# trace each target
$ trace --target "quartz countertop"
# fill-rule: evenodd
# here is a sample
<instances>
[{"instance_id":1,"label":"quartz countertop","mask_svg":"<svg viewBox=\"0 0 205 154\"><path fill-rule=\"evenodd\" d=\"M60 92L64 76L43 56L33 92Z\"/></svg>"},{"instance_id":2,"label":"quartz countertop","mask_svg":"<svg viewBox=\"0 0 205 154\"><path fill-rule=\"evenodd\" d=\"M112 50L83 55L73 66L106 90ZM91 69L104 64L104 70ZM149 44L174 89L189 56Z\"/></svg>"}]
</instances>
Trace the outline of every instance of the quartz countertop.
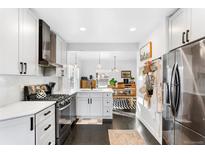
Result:
<instances>
[{"instance_id":1,"label":"quartz countertop","mask_svg":"<svg viewBox=\"0 0 205 154\"><path fill-rule=\"evenodd\" d=\"M75 94L79 92L103 92L101 93L105 92L109 93L113 93L113 90L110 88L100 88L92 89L86 88L88 89L84 88L86 89L81 89L70 91L55 91L54 94L66 94L71 95Z\"/></svg>"},{"instance_id":2,"label":"quartz countertop","mask_svg":"<svg viewBox=\"0 0 205 154\"><path fill-rule=\"evenodd\" d=\"M2 121L17 118L32 115L37 113L55 104L57 102L53 101L19 101L21 102L16 102L11 104L0 107L0 121Z\"/></svg>"},{"instance_id":3,"label":"quartz countertop","mask_svg":"<svg viewBox=\"0 0 205 154\"><path fill-rule=\"evenodd\" d=\"M108 93L113 93L113 90L110 88L104 88L100 89L102 88L98 88L96 89L80 89L76 92L100 92L105 93L103 92Z\"/></svg>"},{"instance_id":4,"label":"quartz countertop","mask_svg":"<svg viewBox=\"0 0 205 154\"><path fill-rule=\"evenodd\" d=\"M78 92L79 91L75 91L73 90L69 91L63 90L65 91L56 91L52 93L55 94L61 94L72 95Z\"/></svg>"}]
</instances>

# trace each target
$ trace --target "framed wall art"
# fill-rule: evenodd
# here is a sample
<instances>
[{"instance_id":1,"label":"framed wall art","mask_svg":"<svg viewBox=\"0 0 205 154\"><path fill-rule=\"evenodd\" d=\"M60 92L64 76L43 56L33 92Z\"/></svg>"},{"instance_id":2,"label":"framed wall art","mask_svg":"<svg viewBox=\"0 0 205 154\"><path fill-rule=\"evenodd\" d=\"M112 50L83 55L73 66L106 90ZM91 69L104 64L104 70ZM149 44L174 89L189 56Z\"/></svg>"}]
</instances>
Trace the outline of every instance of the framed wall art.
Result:
<instances>
[{"instance_id":1,"label":"framed wall art","mask_svg":"<svg viewBox=\"0 0 205 154\"><path fill-rule=\"evenodd\" d=\"M125 70L121 71L121 78L131 78L131 71L129 70L123 71Z\"/></svg>"},{"instance_id":2,"label":"framed wall art","mask_svg":"<svg viewBox=\"0 0 205 154\"><path fill-rule=\"evenodd\" d=\"M152 58L152 42L151 41L149 42L140 48L140 61L141 61L148 60L146 59Z\"/></svg>"}]
</instances>

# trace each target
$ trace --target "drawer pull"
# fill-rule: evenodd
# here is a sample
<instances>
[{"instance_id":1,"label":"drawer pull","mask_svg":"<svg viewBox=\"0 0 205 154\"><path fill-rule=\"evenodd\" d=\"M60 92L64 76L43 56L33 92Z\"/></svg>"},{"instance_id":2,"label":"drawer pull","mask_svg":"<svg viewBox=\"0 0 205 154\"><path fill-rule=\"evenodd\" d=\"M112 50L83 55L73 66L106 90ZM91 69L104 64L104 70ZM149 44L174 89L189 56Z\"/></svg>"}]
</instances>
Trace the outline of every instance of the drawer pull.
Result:
<instances>
[{"instance_id":1,"label":"drawer pull","mask_svg":"<svg viewBox=\"0 0 205 154\"><path fill-rule=\"evenodd\" d=\"M51 113L51 111L49 111L45 113L44 112L44 116L46 116Z\"/></svg>"},{"instance_id":2,"label":"drawer pull","mask_svg":"<svg viewBox=\"0 0 205 154\"><path fill-rule=\"evenodd\" d=\"M48 145L51 145L51 142L48 142Z\"/></svg>"},{"instance_id":3,"label":"drawer pull","mask_svg":"<svg viewBox=\"0 0 205 154\"><path fill-rule=\"evenodd\" d=\"M44 131L47 131L51 126L51 124L49 124L45 129L44 127Z\"/></svg>"}]
</instances>

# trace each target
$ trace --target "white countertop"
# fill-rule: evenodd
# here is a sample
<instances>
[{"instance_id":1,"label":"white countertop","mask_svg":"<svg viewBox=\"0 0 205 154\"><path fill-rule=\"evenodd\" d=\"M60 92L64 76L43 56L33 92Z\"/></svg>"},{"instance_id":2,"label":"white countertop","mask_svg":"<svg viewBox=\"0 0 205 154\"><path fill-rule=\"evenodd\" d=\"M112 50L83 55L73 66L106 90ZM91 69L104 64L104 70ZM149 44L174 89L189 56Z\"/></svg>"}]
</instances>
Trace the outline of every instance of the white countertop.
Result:
<instances>
[{"instance_id":1,"label":"white countertop","mask_svg":"<svg viewBox=\"0 0 205 154\"><path fill-rule=\"evenodd\" d=\"M78 92L79 91L73 91L75 90L71 91L67 91L65 90L63 91L54 91L53 94L63 94L72 95Z\"/></svg>"},{"instance_id":2,"label":"white countertop","mask_svg":"<svg viewBox=\"0 0 205 154\"><path fill-rule=\"evenodd\" d=\"M80 89L76 92L100 92L104 93L105 92L109 93L113 93L113 90L110 88L104 88L100 89L101 88L97 89Z\"/></svg>"},{"instance_id":3,"label":"white countertop","mask_svg":"<svg viewBox=\"0 0 205 154\"><path fill-rule=\"evenodd\" d=\"M35 114L55 104L57 102L53 101L22 101L18 102L1 107L0 108L0 121L2 121L17 118L21 117Z\"/></svg>"},{"instance_id":4,"label":"white countertop","mask_svg":"<svg viewBox=\"0 0 205 154\"><path fill-rule=\"evenodd\" d=\"M89 89L80 89L76 91L72 90L74 91L55 91L54 94L65 94L72 95L79 92L103 92L101 93L105 92L109 93L113 93L113 89L109 88L99 88L93 89L87 88Z\"/></svg>"}]
</instances>

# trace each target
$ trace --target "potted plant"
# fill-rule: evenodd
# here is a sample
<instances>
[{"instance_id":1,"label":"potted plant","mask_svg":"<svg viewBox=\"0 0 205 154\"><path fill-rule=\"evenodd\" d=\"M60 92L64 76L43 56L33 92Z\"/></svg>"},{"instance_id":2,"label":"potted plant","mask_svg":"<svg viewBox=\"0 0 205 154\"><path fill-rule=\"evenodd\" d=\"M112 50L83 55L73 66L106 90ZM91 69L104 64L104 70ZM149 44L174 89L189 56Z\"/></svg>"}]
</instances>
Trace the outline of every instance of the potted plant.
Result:
<instances>
[{"instance_id":1,"label":"potted plant","mask_svg":"<svg viewBox=\"0 0 205 154\"><path fill-rule=\"evenodd\" d=\"M116 81L113 77L109 82L109 83L111 87L115 87L117 82L117 79Z\"/></svg>"}]
</instances>

